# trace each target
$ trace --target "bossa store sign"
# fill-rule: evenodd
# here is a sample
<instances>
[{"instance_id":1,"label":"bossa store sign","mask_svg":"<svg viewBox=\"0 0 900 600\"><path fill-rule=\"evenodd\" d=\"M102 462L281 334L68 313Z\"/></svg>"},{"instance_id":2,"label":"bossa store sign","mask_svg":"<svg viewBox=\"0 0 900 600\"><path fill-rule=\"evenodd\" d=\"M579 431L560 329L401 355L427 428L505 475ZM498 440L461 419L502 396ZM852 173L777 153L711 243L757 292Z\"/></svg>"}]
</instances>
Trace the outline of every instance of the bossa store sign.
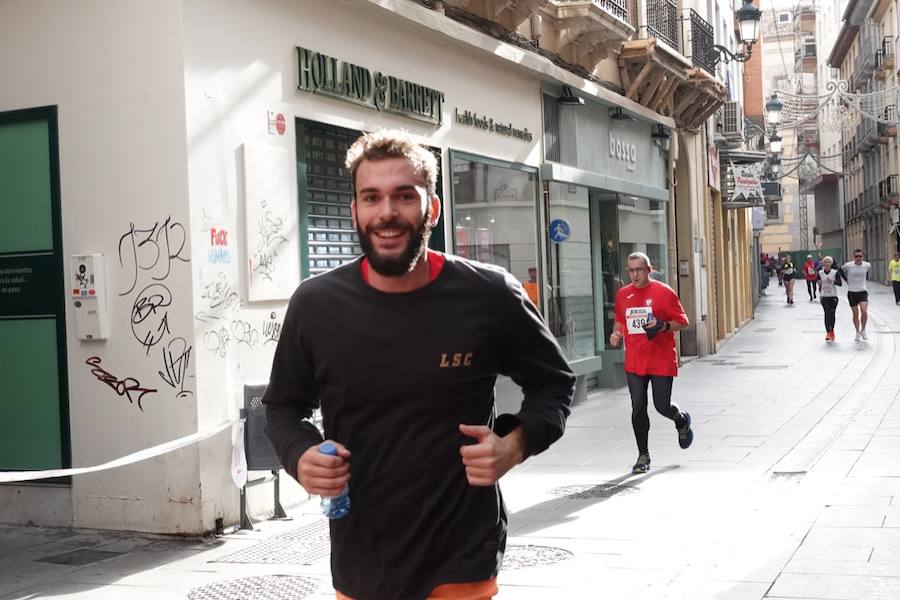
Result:
<instances>
[{"instance_id":1,"label":"bossa store sign","mask_svg":"<svg viewBox=\"0 0 900 600\"><path fill-rule=\"evenodd\" d=\"M385 112L397 114L438 125L442 124L442 109L444 94L437 90L342 60L311 50L297 46L298 66L298 90L329 96Z\"/></svg>"}]
</instances>

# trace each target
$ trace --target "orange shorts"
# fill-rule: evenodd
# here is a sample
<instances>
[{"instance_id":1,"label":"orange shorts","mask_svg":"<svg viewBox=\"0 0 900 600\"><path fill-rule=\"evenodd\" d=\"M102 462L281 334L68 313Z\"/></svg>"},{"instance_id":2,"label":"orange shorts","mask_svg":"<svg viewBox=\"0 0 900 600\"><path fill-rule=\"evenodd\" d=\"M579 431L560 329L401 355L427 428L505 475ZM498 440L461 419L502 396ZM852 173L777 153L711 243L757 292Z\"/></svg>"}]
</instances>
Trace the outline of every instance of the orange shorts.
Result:
<instances>
[{"instance_id":1,"label":"orange shorts","mask_svg":"<svg viewBox=\"0 0 900 600\"><path fill-rule=\"evenodd\" d=\"M467 583L460 583L442 584L432 590L428 597L428 600L489 600L495 596L498 592L498 588L495 577L491 579L477 582ZM353 599L336 590L336 596L337 600L353 600Z\"/></svg>"}]
</instances>

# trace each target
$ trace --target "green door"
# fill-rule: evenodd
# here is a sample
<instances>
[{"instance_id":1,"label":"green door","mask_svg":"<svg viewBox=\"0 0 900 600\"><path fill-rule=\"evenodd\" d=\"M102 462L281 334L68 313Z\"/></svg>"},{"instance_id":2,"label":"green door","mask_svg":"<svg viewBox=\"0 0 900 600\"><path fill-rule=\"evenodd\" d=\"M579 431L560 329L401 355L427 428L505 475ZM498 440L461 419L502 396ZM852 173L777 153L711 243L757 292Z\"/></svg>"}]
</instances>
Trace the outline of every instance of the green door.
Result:
<instances>
[{"instance_id":1,"label":"green door","mask_svg":"<svg viewBox=\"0 0 900 600\"><path fill-rule=\"evenodd\" d=\"M0 363L3 376L0 380L0 470L40 470L70 466L65 344L63 257L62 253L56 107L0 112L0 270Z\"/></svg>"}]
</instances>

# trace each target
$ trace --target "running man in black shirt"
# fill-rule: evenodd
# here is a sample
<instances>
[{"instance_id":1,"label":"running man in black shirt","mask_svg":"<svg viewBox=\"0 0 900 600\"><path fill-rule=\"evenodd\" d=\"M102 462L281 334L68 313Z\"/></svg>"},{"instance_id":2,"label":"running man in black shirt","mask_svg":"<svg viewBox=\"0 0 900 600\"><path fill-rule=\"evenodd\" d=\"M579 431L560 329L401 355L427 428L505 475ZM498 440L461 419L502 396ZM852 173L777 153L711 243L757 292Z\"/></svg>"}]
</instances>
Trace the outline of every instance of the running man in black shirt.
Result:
<instances>
[{"instance_id":1,"label":"running man in black shirt","mask_svg":"<svg viewBox=\"0 0 900 600\"><path fill-rule=\"evenodd\" d=\"M497 591L496 578L505 547L507 516L497 482L512 467L549 446L563 434L575 380L555 340L519 282L502 269L427 250L427 241L442 208L435 192L437 164L431 153L397 133L364 134L348 151L347 164L355 182L352 212L365 257L303 282L290 300L265 397L268 421L267 432L286 470L311 494L334 496L349 482L352 509L346 517L331 522L333 582L339 599L419 599L445 593L490 599ZM498 374L509 375L524 391L520 412L494 417L494 384ZM339 456L324 456L317 449L324 439L308 420L316 406L322 409L325 436L337 445Z\"/></svg>"}]
</instances>

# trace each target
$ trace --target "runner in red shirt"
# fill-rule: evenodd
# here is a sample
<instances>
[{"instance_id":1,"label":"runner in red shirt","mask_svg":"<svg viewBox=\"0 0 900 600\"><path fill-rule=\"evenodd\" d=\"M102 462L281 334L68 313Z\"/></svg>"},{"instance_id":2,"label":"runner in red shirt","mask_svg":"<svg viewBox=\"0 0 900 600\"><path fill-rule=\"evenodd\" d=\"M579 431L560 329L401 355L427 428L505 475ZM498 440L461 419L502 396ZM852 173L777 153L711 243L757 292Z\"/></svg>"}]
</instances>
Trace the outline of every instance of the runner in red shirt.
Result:
<instances>
[{"instance_id":1,"label":"runner in red shirt","mask_svg":"<svg viewBox=\"0 0 900 600\"><path fill-rule=\"evenodd\" d=\"M632 283L618 290L615 301L615 323L608 342L615 348L625 338L625 371L632 402L632 423L640 455L631 472L638 474L648 472L650 463L648 437L650 425L648 414L648 385L652 385L654 406L659 413L675 422L680 446L684 450L691 445L693 438L690 415L671 403L672 384L677 372L674 331L679 331L688 327L689 322L677 295L668 285L650 279L651 265L649 257L645 253L637 252L628 256L627 271Z\"/></svg>"}]
</instances>

